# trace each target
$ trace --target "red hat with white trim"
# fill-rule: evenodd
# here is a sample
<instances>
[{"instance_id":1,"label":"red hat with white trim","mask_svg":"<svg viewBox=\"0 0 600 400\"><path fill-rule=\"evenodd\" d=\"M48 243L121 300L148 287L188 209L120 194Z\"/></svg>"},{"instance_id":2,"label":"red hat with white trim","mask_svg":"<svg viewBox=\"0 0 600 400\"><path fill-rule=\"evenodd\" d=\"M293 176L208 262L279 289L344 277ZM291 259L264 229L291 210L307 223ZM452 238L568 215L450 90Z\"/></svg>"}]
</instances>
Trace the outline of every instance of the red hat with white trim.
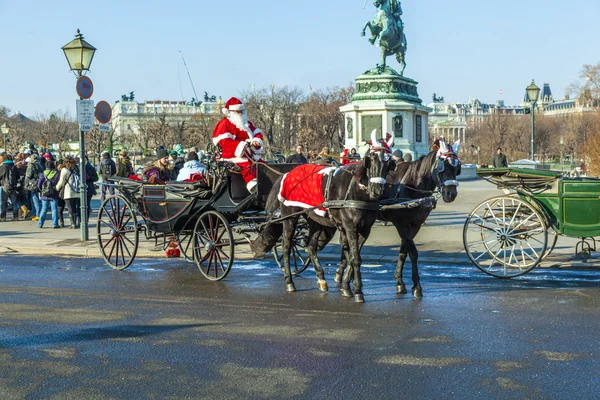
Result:
<instances>
[{"instance_id":1,"label":"red hat with white trim","mask_svg":"<svg viewBox=\"0 0 600 400\"><path fill-rule=\"evenodd\" d=\"M223 113L227 115L231 111L241 111L245 109L245 107L241 100L235 97L231 97L225 104L224 108L222 109Z\"/></svg>"}]
</instances>

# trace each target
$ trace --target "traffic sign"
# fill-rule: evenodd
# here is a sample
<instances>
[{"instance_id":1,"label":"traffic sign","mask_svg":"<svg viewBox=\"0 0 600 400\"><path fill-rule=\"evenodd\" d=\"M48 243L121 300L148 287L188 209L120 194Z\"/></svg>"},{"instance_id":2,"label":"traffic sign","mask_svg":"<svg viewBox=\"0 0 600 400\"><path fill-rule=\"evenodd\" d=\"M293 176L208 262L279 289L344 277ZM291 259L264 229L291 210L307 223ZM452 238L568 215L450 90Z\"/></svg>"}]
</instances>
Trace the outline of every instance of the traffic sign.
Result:
<instances>
[{"instance_id":1,"label":"traffic sign","mask_svg":"<svg viewBox=\"0 0 600 400\"><path fill-rule=\"evenodd\" d=\"M112 115L112 111L111 107L108 102L104 101L100 101L96 106L95 111L95 116L99 123L103 124L107 124L110 120Z\"/></svg>"},{"instance_id":2,"label":"traffic sign","mask_svg":"<svg viewBox=\"0 0 600 400\"><path fill-rule=\"evenodd\" d=\"M84 132L88 132L92 131L93 125L91 124L80 124L80 130Z\"/></svg>"},{"instance_id":3,"label":"traffic sign","mask_svg":"<svg viewBox=\"0 0 600 400\"><path fill-rule=\"evenodd\" d=\"M91 79L86 76L82 76L78 78L76 85L76 90L78 95L83 99L88 99L92 96L93 92L93 84L91 80Z\"/></svg>"},{"instance_id":4,"label":"traffic sign","mask_svg":"<svg viewBox=\"0 0 600 400\"><path fill-rule=\"evenodd\" d=\"M111 128L111 124L99 124L99 131L102 132L106 133L110 133L112 126Z\"/></svg>"},{"instance_id":5,"label":"traffic sign","mask_svg":"<svg viewBox=\"0 0 600 400\"><path fill-rule=\"evenodd\" d=\"M90 125L94 124L94 104L93 100L77 100L76 105L77 103L77 121L79 124Z\"/></svg>"}]
</instances>

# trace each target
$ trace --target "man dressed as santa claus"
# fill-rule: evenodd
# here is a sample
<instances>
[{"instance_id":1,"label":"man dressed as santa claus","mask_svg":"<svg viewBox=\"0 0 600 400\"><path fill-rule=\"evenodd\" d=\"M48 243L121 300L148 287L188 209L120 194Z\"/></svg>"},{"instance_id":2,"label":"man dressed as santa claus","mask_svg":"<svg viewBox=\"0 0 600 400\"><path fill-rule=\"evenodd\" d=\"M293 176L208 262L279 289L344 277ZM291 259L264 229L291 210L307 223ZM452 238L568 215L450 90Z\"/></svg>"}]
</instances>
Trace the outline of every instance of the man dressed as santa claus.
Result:
<instances>
[{"instance_id":1,"label":"man dressed as santa claus","mask_svg":"<svg viewBox=\"0 0 600 400\"><path fill-rule=\"evenodd\" d=\"M236 164L242 169L241 174L249 191L253 190L257 184L256 173L256 168L252 166L256 162L265 162L259 157L262 151L263 141L263 137L260 129L255 128L252 122L248 121L244 105L239 99L232 97L226 102L222 111L227 116L216 124L213 134L213 143L220 146L222 150L221 160L232 162Z\"/></svg>"}]
</instances>

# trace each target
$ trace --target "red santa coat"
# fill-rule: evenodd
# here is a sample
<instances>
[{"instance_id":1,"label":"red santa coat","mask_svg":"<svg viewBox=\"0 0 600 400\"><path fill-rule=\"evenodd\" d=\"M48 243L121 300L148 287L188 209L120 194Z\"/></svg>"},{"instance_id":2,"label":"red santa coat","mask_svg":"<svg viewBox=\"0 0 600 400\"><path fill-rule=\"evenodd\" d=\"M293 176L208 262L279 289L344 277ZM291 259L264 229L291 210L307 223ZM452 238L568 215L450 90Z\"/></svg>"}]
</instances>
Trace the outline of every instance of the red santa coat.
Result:
<instances>
[{"instance_id":1,"label":"red santa coat","mask_svg":"<svg viewBox=\"0 0 600 400\"><path fill-rule=\"evenodd\" d=\"M263 137L260 129L255 128L251 121L248 124L248 130L238 127L228 118L223 118L217 125L213 133L213 143L220 146L222 150L222 159L236 163L243 163L248 162L253 158L256 162L261 158L258 155L263 144ZM255 139L260 143L260 147L250 150L250 144L245 141L251 139Z\"/></svg>"}]
</instances>

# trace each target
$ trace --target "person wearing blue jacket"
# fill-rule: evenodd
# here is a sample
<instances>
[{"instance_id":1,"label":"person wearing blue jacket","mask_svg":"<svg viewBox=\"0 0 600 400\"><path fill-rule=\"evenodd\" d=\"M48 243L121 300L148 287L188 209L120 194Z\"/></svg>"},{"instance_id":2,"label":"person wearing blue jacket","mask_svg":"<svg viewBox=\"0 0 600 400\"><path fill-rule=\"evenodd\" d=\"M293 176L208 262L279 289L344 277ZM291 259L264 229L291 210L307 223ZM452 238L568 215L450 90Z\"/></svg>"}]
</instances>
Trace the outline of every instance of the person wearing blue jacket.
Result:
<instances>
[{"instance_id":1,"label":"person wearing blue jacket","mask_svg":"<svg viewBox=\"0 0 600 400\"><path fill-rule=\"evenodd\" d=\"M60 174L56 169L54 161L47 160L46 163L46 170L39 174L39 178L37 186L40 191L41 209L38 224L38 228L43 228L49 206L51 208L52 216L52 225L54 229L60 228L59 221L58 205L59 193L56 189L56 186L60 178ZM51 185L54 189L54 193L48 193L48 185L44 185L45 181L50 181Z\"/></svg>"}]
</instances>

